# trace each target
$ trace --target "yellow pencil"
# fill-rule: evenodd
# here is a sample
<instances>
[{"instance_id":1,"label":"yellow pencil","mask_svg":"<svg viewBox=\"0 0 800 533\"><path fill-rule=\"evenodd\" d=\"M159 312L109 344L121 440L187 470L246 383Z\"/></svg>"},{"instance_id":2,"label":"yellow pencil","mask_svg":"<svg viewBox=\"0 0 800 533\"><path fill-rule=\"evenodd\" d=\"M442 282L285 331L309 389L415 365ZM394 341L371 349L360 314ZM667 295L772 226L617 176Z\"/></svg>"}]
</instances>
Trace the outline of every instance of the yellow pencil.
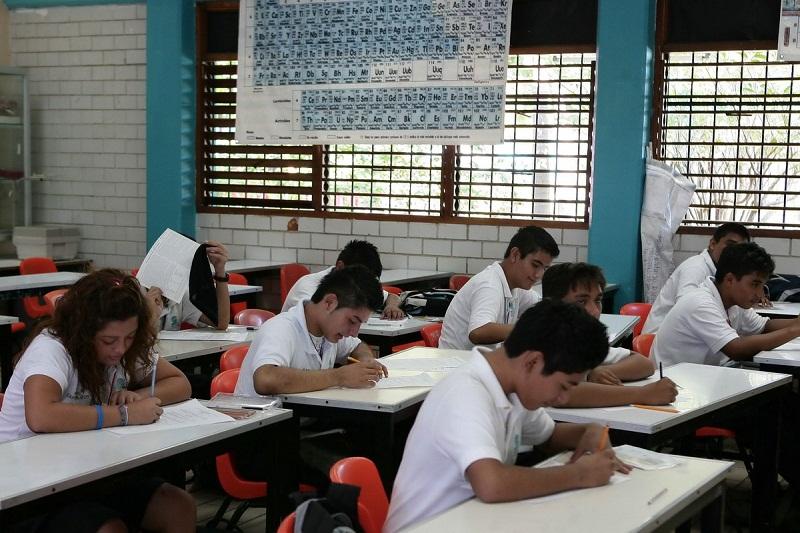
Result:
<instances>
[{"instance_id":1,"label":"yellow pencil","mask_svg":"<svg viewBox=\"0 0 800 533\"><path fill-rule=\"evenodd\" d=\"M598 452L602 451L606 447L608 440L609 431L609 427L605 426L599 442L597 450Z\"/></svg>"},{"instance_id":2,"label":"yellow pencil","mask_svg":"<svg viewBox=\"0 0 800 533\"><path fill-rule=\"evenodd\" d=\"M643 409L658 411L670 413L680 413L680 411L674 408L670 407L657 406L647 405L635 404L631 404L632 407Z\"/></svg>"},{"instance_id":3,"label":"yellow pencil","mask_svg":"<svg viewBox=\"0 0 800 533\"><path fill-rule=\"evenodd\" d=\"M349 363L360 363L361 361L351 356L348 356L347 359Z\"/></svg>"}]
</instances>

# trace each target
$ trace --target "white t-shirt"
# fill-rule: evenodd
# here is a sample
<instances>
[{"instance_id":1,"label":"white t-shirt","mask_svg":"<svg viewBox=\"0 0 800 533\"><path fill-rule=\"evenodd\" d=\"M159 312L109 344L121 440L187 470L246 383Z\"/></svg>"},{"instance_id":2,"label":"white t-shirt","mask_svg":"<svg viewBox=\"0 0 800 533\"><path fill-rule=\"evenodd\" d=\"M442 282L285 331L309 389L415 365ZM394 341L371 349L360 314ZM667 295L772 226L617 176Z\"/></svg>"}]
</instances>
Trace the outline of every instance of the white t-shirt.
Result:
<instances>
[{"instance_id":1,"label":"white t-shirt","mask_svg":"<svg viewBox=\"0 0 800 533\"><path fill-rule=\"evenodd\" d=\"M541 444L549 439L556 425L544 409L529 411L522 406L515 394L506 395L487 361L481 352L482 348L475 348L469 362L449 375L433 388L423 403L407 441L392 494L388 516L382 532L391 533L451 508L475 495L466 475L466 469L477 460L488 458L499 460L506 464L513 464L521 444Z\"/></svg>"},{"instance_id":2,"label":"white t-shirt","mask_svg":"<svg viewBox=\"0 0 800 533\"><path fill-rule=\"evenodd\" d=\"M361 342L357 337L346 337L334 344L325 339L312 339L307 327L304 310L305 301L285 313L281 313L264 323L256 334L243 362L237 383L235 393L250 396L257 396L253 380L256 370L265 365L308 370L320 370L333 368L336 362L342 363L358 346Z\"/></svg>"},{"instance_id":3,"label":"white t-shirt","mask_svg":"<svg viewBox=\"0 0 800 533\"><path fill-rule=\"evenodd\" d=\"M288 293L280 312L285 312L295 306L299 302L305 300L310 300L324 277L335 269L335 267L330 267L319 272L308 274L298 279ZM388 295L387 291L383 291L384 303Z\"/></svg>"},{"instance_id":4,"label":"white t-shirt","mask_svg":"<svg viewBox=\"0 0 800 533\"><path fill-rule=\"evenodd\" d=\"M667 315L656 335L652 351L656 362L667 366L682 362L686 362L713 365L725 365L731 360L720 351L727 343L741 336L747 336L761 333L769 318L759 316L755 311L735 306L730 307L726 312L713 278L708 277L700 287L683 296Z\"/></svg>"},{"instance_id":5,"label":"white t-shirt","mask_svg":"<svg viewBox=\"0 0 800 533\"><path fill-rule=\"evenodd\" d=\"M680 298L692 290L699 288L705 279L715 275L716 267L707 250L705 250L699 254L685 260L675 269L666 282L652 306L641 333L656 333L668 313Z\"/></svg>"},{"instance_id":6,"label":"white t-shirt","mask_svg":"<svg viewBox=\"0 0 800 533\"><path fill-rule=\"evenodd\" d=\"M608 354L604 360L600 365L609 365L614 364L631 355L631 351L625 348L617 347L609 347Z\"/></svg>"},{"instance_id":7,"label":"white t-shirt","mask_svg":"<svg viewBox=\"0 0 800 533\"><path fill-rule=\"evenodd\" d=\"M0 413L0 442L16 440L34 435L26 423L24 399L24 384L29 377L36 375L43 375L51 378L58 383L62 391L62 402L66 403L87 405L91 403L90 394L79 385L78 375L70 357L61 341L49 333L43 332L34 339L24 353L15 368L5 393L2 409ZM128 387L129 379L121 365L106 368L107 383L112 386L112 390L120 390ZM148 372L142 367L140 376L134 382L140 382ZM109 394L107 386L103 394Z\"/></svg>"},{"instance_id":8,"label":"white t-shirt","mask_svg":"<svg viewBox=\"0 0 800 533\"><path fill-rule=\"evenodd\" d=\"M188 291L186 291L181 302L175 302L168 300L161 317L161 329L168 331L176 331L180 330L181 323L185 322L196 326L202 316L202 312L193 305L190 300Z\"/></svg>"},{"instance_id":9,"label":"white t-shirt","mask_svg":"<svg viewBox=\"0 0 800 533\"><path fill-rule=\"evenodd\" d=\"M504 272L499 262L495 262L473 277L457 292L445 314L439 344L440 348L468 350L475 346L469 339L469 333L478 328L489 323L514 324L523 312L540 301L542 296L532 290L515 289L511 292Z\"/></svg>"}]
</instances>

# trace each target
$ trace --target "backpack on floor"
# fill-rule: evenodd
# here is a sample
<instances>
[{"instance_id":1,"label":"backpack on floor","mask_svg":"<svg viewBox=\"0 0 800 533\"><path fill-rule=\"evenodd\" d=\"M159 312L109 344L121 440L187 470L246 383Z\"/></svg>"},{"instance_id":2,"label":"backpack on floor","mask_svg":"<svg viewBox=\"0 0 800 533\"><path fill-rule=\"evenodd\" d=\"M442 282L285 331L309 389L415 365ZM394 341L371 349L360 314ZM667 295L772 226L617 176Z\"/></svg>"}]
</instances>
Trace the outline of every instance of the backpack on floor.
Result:
<instances>
[{"instance_id":1,"label":"backpack on floor","mask_svg":"<svg viewBox=\"0 0 800 533\"><path fill-rule=\"evenodd\" d=\"M358 498L360 491L360 487L354 485L335 483L331 483L328 488L325 497L308 499L304 501L297 507L295 520L294 533L364 533L358 521Z\"/></svg>"}]
</instances>

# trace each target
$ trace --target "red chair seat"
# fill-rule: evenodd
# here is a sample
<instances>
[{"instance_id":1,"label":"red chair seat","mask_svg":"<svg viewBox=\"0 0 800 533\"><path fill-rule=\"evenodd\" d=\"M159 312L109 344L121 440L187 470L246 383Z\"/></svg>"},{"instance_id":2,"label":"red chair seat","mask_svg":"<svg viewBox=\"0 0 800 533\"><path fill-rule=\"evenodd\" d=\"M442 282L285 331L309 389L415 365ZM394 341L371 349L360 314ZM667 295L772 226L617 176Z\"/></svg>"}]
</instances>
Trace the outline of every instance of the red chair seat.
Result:
<instances>
[{"instance_id":1,"label":"red chair seat","mask_svg":"<svg viewBox=\"0 0 800 533\"><path fill-rule=\"evenodd\" d=\"M724 428L705 426L707 427L702 427L696 430L695 435L698 438L726 438L735 439L736 435L734 431Z\"/></svg>"},{"instance_id":2,"label":"red chair seat","mask_svg":"<svg viewBox=\"0 0 800 533\"><path fill-rule=\"evenodd\" d=\"M392 346L391 351L392 353L396 353L401 351L415 347L426 347L425 341L419 340L421 341L415 341L398 345Z\"/></svg>"}]
</instances>

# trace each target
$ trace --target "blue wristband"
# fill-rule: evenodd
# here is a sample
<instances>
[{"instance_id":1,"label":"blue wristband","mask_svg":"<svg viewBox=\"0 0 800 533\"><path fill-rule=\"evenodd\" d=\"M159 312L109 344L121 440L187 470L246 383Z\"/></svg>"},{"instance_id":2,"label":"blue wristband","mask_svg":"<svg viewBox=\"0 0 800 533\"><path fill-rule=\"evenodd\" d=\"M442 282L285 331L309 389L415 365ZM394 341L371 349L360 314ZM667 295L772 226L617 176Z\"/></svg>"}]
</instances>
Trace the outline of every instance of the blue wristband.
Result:
<instances>
[{"instance_id":1,"label":"blue wristband","mask_svg":"<svg viewBox=\"0 0 800 533\"><path fill-rule=\"evenodd\" d=\"M97 404L94 406L96 407L97 415L97 423L95 429L99 430L103 428L104 416L104 412L102 406L103 405Z\"/></svg>"}]
</instances>

